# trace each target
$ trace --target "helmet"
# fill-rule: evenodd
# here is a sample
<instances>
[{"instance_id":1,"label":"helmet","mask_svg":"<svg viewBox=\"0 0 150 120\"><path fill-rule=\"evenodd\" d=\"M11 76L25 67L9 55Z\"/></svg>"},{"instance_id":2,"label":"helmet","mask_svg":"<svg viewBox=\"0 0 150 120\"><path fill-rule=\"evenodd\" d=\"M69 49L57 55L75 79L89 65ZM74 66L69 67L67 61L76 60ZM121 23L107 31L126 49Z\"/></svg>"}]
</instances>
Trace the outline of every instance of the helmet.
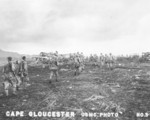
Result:
<instances>
[{"instance_id":1,"label":"helmet","mask_svg":"<svg viewBox=\"0 0 150 120\"><path fill-rule=\"evenodd\" d=\"M12 57L7 57L8 61L12 61Z\"/></svg>"}]
</instances>

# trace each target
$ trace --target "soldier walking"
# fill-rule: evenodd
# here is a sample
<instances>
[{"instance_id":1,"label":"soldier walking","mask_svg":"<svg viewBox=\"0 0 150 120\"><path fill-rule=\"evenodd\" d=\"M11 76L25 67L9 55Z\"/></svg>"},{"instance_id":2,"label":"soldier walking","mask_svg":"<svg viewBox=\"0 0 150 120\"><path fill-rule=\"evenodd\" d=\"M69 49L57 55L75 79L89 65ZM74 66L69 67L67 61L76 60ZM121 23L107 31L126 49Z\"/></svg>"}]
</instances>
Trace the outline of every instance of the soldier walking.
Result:
<instances>
[{"instance_id":1,"label":"soldier walking","mask_svg":"<svg viewBox=\"0 0 150 120\"><path fill-rule=\"evenodd\" d=\"M13 96L14 95L16 95L16 92L17 80L15 76L15 66L13 62L12 61L12 57L9 57L7 58L8 62L4 67L3 70L3 77L4 81L3 84L4 90L4 94L7 96L9 96L9 88L12 87Z\"/></svg>"},{"instance_id":2,"label":"soldier walking","mask_svg":"<svg viewBox=\"0 0 150 120\"><path fill-rule=\"evenodd\" d=\"M81 73L83 69L83 65L81 64L81 60L79 56L76 56L75 59L75 73L74 74L75 76L80 74Z\"/></svg>"},{"instance_id":3,"label":"soldier walking","mask_svg":"<svg viewBox=\"0 0 150 120\"><path fill-rule=\"evenodd\" d=\"M15 69L14 73L15 71L15 76L17 80L17 84L16 89L19 90L22 82L21 78L22 80L20 70L21 66L20 62L17 60L15 63Z\"/></svg>"},{"instance_id":4,"label":"soldier walking","mask_svg":"<svg viewBox=\"0 0 150 120\"><path fill-rule=\"evenodd\" d=\"M28 69L28 65L26 60L26 56L23 56L22 59L20 67L20 73L22 82L24 85L24 87L26 87L30 85L29 82Z\"/></svg>"},{"instance_id":5,"label":"soldier walking","mask_svg":"<svg viewBox=\"0 0 150 120\"><path fill-rule=\"evenodd\" d=\"M56 77L56 81L58 81L58 67L59 69L58 64L58 60L56 55L53 59L52 57L52 61L51 59L49 62L50 76L50 81L49 82L50 84L53 77L54 75Z\"/></svg>"}]
</instances>

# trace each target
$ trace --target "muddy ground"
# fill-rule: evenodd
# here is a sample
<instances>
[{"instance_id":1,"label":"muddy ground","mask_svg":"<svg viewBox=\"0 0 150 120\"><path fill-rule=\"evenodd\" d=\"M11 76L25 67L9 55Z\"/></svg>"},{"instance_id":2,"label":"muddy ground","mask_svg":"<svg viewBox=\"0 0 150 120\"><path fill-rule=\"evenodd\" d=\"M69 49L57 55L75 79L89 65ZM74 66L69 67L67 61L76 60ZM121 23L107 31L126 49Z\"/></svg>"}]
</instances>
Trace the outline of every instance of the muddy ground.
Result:
<instances>
[{"instance_id":1,"label":"muddy ground","mask_svg":"<svg viewBox=\"0 0 150 120\"><path fill-rule=\"evenodd\" d=\"M54 79L50 85L49 82L49 72L48 68L42 69L40 67L34 66L29 67L30 86L25 89L19 90L16 97L11 95L8 98L4 97L0 97L0 120L149 120L150 118L146 116L141 118L136 116L137 112L149 113L150 109L150 68L149 64L143 64L133 65L129 64L127 65L119 66L113 69L114 70L109 70L105 68L100 68L96 67L86 66L82 74L78 76L73 76L73 70L61 70L59 73L59 82L55 82ZM61 118L39 117L30 117L27 115L29 111L72 111L76 113L76 116L72 118ZM117 113L120 115L117 117L81 117L81 112L95 113L94 112L98 113L102 113L102 112L106 113L110 112ZM23 117L6 117L6 111L23 111L27 114ZM2 85L0 85L0 94L3 92ZM2 79L0 79L0 80L2 84Z\"/></svg>"}]
</instances>

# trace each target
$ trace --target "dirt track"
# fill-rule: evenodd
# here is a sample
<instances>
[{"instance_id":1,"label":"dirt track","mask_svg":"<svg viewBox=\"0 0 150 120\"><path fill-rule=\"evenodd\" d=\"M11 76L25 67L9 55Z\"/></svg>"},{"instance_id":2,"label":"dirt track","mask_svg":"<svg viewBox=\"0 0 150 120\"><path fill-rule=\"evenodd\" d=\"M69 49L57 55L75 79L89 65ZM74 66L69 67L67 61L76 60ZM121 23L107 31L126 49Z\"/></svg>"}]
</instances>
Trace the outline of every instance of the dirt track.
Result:
<instances>
[{"instance_id":1,"label":"dirt track","mask_svg":"<svg viewBox=\"0 0 150 120\"><path fill-rule=\"evenodd\" d=\"M36 120L49 120L47 119L56 120L70 120L67 118L42 118L38 117L36 118L32 118L27 116L23 117L9 117L11 118L5 116L6 111L10 110L11 111L25 111L26 114L30 111L73 111L77 113L76 117L70 119L79 120L118 120L148 120L148 118L142 119L136 117L136 112L146 112L150 110L149 105L150 107L150 101L149 103L150 95L150 82L149 67L143 67L139 66L141 69L125 69L117 68L112 71L104 69L94 68L86 68L84 72L80 75L76 77L73 77L73 71L60 71L59 83L54 81L50 85L48 82L49 74L47 68L43 69L32 67L29 68L29 72L31 81L31 85L27 89L18 91L17 97L10 96L9 98L0 98L0 118L4 120ZM119 117L115 118L112 117L108 118L98 118L82 117L80 116L82 112L110 112L119 113ZM2 92L2 86L1 89Z\"/></svg>"}]
</instances>

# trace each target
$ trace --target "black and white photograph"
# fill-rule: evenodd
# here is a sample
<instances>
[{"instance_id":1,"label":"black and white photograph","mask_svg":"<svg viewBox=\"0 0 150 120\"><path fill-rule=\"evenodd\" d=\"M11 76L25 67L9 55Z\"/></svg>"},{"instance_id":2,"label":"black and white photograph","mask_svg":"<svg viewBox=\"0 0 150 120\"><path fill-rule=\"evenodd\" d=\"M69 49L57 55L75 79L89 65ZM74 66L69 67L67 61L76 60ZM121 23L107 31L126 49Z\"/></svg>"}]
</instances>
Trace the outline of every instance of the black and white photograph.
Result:
<instances>
[{"instance_id":1,"label":"black and white photograph","mask_svg":"<svg viewBox=\"0 0 150 120\"><path fill-rule=\"evenodd\" d=\"M0 0L0 120L150 120L150 0Z\"/></svg>"}]
</instances>

